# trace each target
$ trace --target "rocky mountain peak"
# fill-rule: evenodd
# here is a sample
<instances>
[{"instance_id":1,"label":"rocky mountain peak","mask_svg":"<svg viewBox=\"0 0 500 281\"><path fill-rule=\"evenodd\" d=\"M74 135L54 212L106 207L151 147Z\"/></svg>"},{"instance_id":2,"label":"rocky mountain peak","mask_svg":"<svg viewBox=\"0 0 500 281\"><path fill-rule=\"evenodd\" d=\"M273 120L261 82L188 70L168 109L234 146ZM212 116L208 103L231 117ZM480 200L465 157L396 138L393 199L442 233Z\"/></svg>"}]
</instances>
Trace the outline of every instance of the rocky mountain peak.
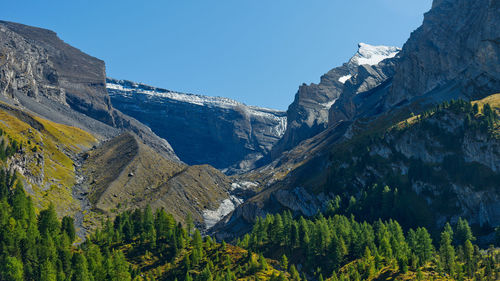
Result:
<instances>
[{"instance_id":1,"label":"rocky mountain peak","mask_svg":"<svg viewBox=\"0 0 500 281\"><path fill-rule=\"evenodd\" d=\"M348 64L353 66L366 65L364 64L372 65L376 65L385 59L395 57L401 50L401 48L392 46L387 46L381 45L377 46L364 43L358 43L358 50L356 54L349 60Z\"/></svg>"},{"instance_id":2,"label":"rocky mountain peak","mask_svg":"<svg viewBox=\"0 0 500 281\"><path fill-rule=\"evenodd\" d=\"M401 52L401 61L397 65L392 87L384 105L385 108L409 102L416 98L425 96L426 100L444 100L459 96L468 99L476 99L498 92L500 88L500 37L500 2L496 0L479 0L475 1L461 0L452 1L446 0L435 0L431 10L425 15L423 24L410 37Z\"/></svg>"},{"instance_id":3,"label":"rocky mountain peak","mask_svg":"<svg viewBox=\"0 0 500 281\"><path fill-rule=\"evenodd\" d=\"M377 46L364 43L358 43L358 50L352 58L341 66L332 69L322 76L319 84L301 85L295 97L294 101L289 107L287 111L287 129L283 137L274 147L272 153L273 158L278 157L281 153L290 149L297 145L301 142L321 132L328 127L329 111L335 104L346 87L345 85L348 80L353 79L351 84L356 86L348 86L350 92L357 92L370 89L378 85L393 74L386 66L386 64L392 67L392 63L387 63L380 67L376 66L386 59L395 58L401 49L397 47L387 46Z\"/></svg>"}]
</instances>

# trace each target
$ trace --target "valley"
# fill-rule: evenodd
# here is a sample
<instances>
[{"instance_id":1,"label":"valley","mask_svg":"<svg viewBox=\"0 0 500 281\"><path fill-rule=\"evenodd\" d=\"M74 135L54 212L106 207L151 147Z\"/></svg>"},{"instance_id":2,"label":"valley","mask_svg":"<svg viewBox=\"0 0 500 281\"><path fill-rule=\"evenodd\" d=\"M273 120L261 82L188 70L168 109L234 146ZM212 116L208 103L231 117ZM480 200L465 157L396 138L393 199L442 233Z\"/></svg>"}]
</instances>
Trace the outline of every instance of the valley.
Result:
<instances>
[{"instance_id":1,"label":"valley","mask_svg":"<svg viewBox=\"0 0 500 281\"><path fill-rule=\"evenodd\" d=\"M322 75L319 83L301 84L286 111L248 105L229 98L188 93L107 77L105 63L62 41L54 31L0 20L0 280L171 280L204 281L269 280L273 281L422 280L500 280L500 39L500 4L495 0L434 0L422 23L401 48L361 43L350 59Z\"/></svg>"}]
</instances>

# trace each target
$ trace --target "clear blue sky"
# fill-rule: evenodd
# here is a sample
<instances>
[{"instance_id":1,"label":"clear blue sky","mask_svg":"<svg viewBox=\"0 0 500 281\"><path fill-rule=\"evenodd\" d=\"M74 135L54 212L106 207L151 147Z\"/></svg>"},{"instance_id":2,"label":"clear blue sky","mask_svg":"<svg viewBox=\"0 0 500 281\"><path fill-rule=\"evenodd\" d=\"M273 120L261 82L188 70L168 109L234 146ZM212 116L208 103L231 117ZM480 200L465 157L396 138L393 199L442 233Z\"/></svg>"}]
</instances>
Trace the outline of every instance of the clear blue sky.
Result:
<instances>
[{"instance_id":1,"label":"clear blue sky","mask_svg":"<svg viewBox=\"0 0 500 281\"><path fill-rule=\"evenodd\" d=\"M322 74L348 60L355 53L358 42L402 46L411 32L421 24L424 12L430 9L432 0L216 0L210 1L204 0L120 1L102 0L98 1L64 0L37 1L13 0L3 2L0 9L0 19L47 28L55 31L66 42L106 62L108 77L127 79L178 91L233 98L247 104L286 109L293 99L299 85L303 83L317 83Z\"/></svg>"}]
</instances>

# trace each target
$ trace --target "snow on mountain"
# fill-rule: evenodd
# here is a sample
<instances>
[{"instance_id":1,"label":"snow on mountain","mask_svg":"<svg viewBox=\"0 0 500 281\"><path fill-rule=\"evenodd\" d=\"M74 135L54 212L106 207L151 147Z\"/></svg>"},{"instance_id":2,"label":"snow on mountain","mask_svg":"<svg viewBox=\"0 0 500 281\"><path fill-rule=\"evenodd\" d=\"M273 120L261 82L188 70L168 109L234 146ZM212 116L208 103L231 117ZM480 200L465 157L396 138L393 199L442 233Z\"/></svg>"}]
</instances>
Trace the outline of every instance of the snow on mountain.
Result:
<instances>
[{"instance_id":1,"label":"snow on mountain","mask_svg":"<svg viewBox=\"0 0 500 281\"><path fill-rule=\"evenodd\" d=\"M346 75L339 78L338 81L343 84L345 84L346 81L352 77L352 75L348 74L350 75Z\"/></svg>"},{"instance_id":2,"label":"snow on mountain","mask_svg":"<svg viewBox=\"0 0 500 281\"><path fill-rule=\"evenodd\" d=\"M358 52L350 59L349 64L356 65L366 65L364 64L372 65L376 65L383 60L388 58L392 58L396 56L401 50L401 48L389 46L377 46L371 45L364 43L358 43Z\"/></svg>"},{"instance_id":3,"label":"snow on mountain","mask_svg":"<svg viewBox=\"0 0 500 281\"><path fill-rule=\"evenodd\" d=\"M275 128L279 135L282 136L286 128L286 117L280 116L281 111L262 107L252 106L248 106L242 103L229 98L208 96L193 94L182 93L154 87L125 80L119 80L108 78L106 87L110 96L118 94L122 96L133 95L141 95L150 96L149 99L154 99L158 103L158 98L162 98L173 101L188 103L201 106L225 108L227 109L240 108L245 109L250 115L264 117L279 120L279 125Z\"/></svg>"},{"instance_id":4,"label":"snow on mountain","mask_svg":"<svg viewBox=\"0 0 500 281\"><path fill-rule=\"evenodd\" d=\"M272 109L246 105L233 99L181 93L129 81L107 78L107 89L114 107L128 115L133 117L150 127L157 135L166 139L172 146L181 160L190 165L196 165L209 164L230 174L245 171L254 167L257 161L269 152L272 147L283 135L286 129L286 112Z\"/></svg>"}]
</instances>

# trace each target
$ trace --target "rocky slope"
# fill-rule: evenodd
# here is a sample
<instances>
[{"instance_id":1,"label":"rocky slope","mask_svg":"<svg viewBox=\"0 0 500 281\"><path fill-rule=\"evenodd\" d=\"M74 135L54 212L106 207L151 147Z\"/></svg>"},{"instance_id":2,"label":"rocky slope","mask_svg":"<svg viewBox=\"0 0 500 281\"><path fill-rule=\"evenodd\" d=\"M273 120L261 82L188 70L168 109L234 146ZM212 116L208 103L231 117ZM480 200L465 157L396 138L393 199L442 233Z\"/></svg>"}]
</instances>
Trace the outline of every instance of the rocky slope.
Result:
<instances>
[{"instance_id":1,"label":"rocky slope","mask_svg":"<svg viewBox=\"0 0 500 281\"><path fill-rule=\"evenodd\" d=\"M232 231L245 231L246 221L268 212L290 209L299 214L310 215L321 209L336 192L350 194L358 201L372 183L388 184L406 192L404 198L405 210L417 211L406 215L415 224L440 225L445 217L456 221L459 214L487 230L500 224L497 201L498 193L498 140L487 131L477 132L464 125L469 117L452 113L427 117L429 127L416 125L400 133L388 132L389 128L402 121L425 111L439 103L459 98L472 99L500 92L498 29L492 27L498 25L499 5L496 1L434 1L432 10L426 14L423 25L413 33L398 56L373 66L358 67L358 74L346 81L345 86L329 113L329 128L285 153L269 164L247 175L247 179L258 180L262 191L239 207L214 229L223 237ZM498 96L490 96L490 101L498 108Z\"/></svg>"},{"instance_id":2,"label":"rocky slope","mask_svg":"<svg viewBox=\"0 0 500 281\"><path fill-rule=\"evenodd\" d=\"M434 1L431 11L425 14L424 21L421 27L414 31L398 56L400 58L391 68L389 77L382 86L353 100L350 91L346 91L335 105L330 110L330 125L335 126L340 120L352 120L360 117L374 116L398 107L418 104L423 107L455 98L478 99L499 91L500 87L499 79L500 75L500 31L496 27L500 22L500 6L497 1L484 0L478 1L444 1Z\"/></svg>"},{"instance_id":3,"label":"rocky slope","mask_svg":"<svg viewBox=\"0 0 500 281\"><path fill-rule=\"evenodd\" d=\"M209 164L220 169L225 169L229 173L246 171L255 167L255 162L265 156L276 142L283 135L286 125L286 117L284 112L245 105L231 99L180 93L123 80L107 79L107 87L114 107L148 125L155 133L164 138L171 144L181 160L189 164Z\"/></svg>"},{"instance_id":4,"label":"rocky slope","mask_svg":"<svg viewBox=\"0 0 500 281\"><path fill-rule=\"evenodd\" d=\"M149 127L112 107L106 88L105 67L102 61L85 54L61 41L53 31L7 22L0 22L0 101L1 129L11 137L23 143L23 150L7 159L8 168L16 170L25 182L26 191L35 199L37 209L45 207L51 202L55 204L59 215L74 215L80 238L84 237L86 228L93 227L103 216L113 216L116 209L128 209L149 204L155 208L163 207L181 220L185 219L186 214L191 213L198 224L204 226L206 221L212 224L242 201L240 192L225 175L210 166L188 166L180 162L167 141L154 134ZM259 145L271 147L265 142L274 138L273 133L261 128L251 128L258 131L252 137L261 134ZM259 116L275 115L273 111L247 108L256 112L254 119L260 120Z\"/></svg>"},{"instance_id":5,"label":"rocky slope","mask_svg":"<svg viewBox=\"0 0 500 281\"><path fill-rule=\"evenodd\" d=\"M406 227L424 225L431 229L442 226L445 221L456 221L460 215L487 233L500 224L498 181L500 177L500 124L498 117L500 106L500 93L477 102L480 112L482 105L489 102L497 112L497 119L491 127L485 127L483 114L473 114L472 106L454 105L399 122L394 121L402 118L397 116L409 116L411 112L392 112L373 121L359 120L352 122L343 122L335 128L330 128L301 144L270 164L246 176L252 179L259 179L262 191L245 202L213 229L220 238L226 238L234 233L241 233L247 231L248 224L258 216L283 210L292 210L296 215L313 216L319 210L327 210L329 201L339 194L346 209L352 195L356 201L362 202L373 185L387 185L398 190L399 196L395 202L398 212L390 214ZM369 214L379 214L380 209L374 209ZM362 214L366 220L370 217L366 214ZM492 237L483 237L485 242Z\"/></svg>"},{"instance_id":6,"label":"rocky slope","mask_svg":"<svg viewBox=\"0 0 500 281\"><path fill-rule=\"evenodd\" d=\"M132 130L151 146L168 158L178 159L168 143L151 132L147 127L113 108L106 90L104 62L88 55L60 40L54 32L48 30L10 22L0 21L0 99L8 103L37 114L49 120L80 128L93 134L98 138L103 139L116 135L122 130Z\"/></svg>"},{"instance_id":7,"label":"rocky slope","mask_svg":"<svg viewBox=\"0 0 500 281\"><path fill-rule=\"evenodd\" d=\"M88 187L90 201L96 210L112 217L116 210L122 211L150 205L153 209L162 208L173 214L177 220L184 221L189 213L197 224L204 227L206 223L213 224L220 218L216 216L207 216L207 212L214 212L228 204L232 204L230 211L241 202L234 195L234 188L230 179L216 169L208 165L190 166L166 159L147 146L136 136L130 133L125 133L104 143L99 147L86 153L82 169L85 183Z\"/></svg>"},{"instance_id":8,"label":"rocky slope","mask_svg":"<svg viewBox=\"0 0 500 281\"><path fill-rule=\"evenodd\" d=\"M311 137L321 132L328 126L329 110L336 102L339 97L344 90L345 84L349 84L349 80L358 76L357 81L368 80L357 87L356 91L364 91L379 84L384 80L393 75L392 71L384 72L390 67L376 67L382 60L394 58L400 49L396 47L378 46L374 46L364 43L360 43L356 54L346 63L341 66L334 68L320 78L320 84L301 85L296 95L294 101L289 107L287 111L287 129L284 135L275 146L272 153L274 158L278 157L281 153L294 147L302 141Z\"/></svg>"},{"instance_id":9,"label":"rocky slope","mask_svg":"<svg viewBox=\"0 0 500 281\"><path fill-rule=\"evenodd\" d=\"M477 99L496 92L500 89L500 28L500 2L495 0L481 0L477 1L457 0L435 0L431 9L425 16L423 25L414 32L403 48L401 54L402 60L397 66L392 88L383 105L387 107L409 101L432 91L431 96L450 94L457 96L461 95L470 98Z\"/></svg>"}]
</instances>

